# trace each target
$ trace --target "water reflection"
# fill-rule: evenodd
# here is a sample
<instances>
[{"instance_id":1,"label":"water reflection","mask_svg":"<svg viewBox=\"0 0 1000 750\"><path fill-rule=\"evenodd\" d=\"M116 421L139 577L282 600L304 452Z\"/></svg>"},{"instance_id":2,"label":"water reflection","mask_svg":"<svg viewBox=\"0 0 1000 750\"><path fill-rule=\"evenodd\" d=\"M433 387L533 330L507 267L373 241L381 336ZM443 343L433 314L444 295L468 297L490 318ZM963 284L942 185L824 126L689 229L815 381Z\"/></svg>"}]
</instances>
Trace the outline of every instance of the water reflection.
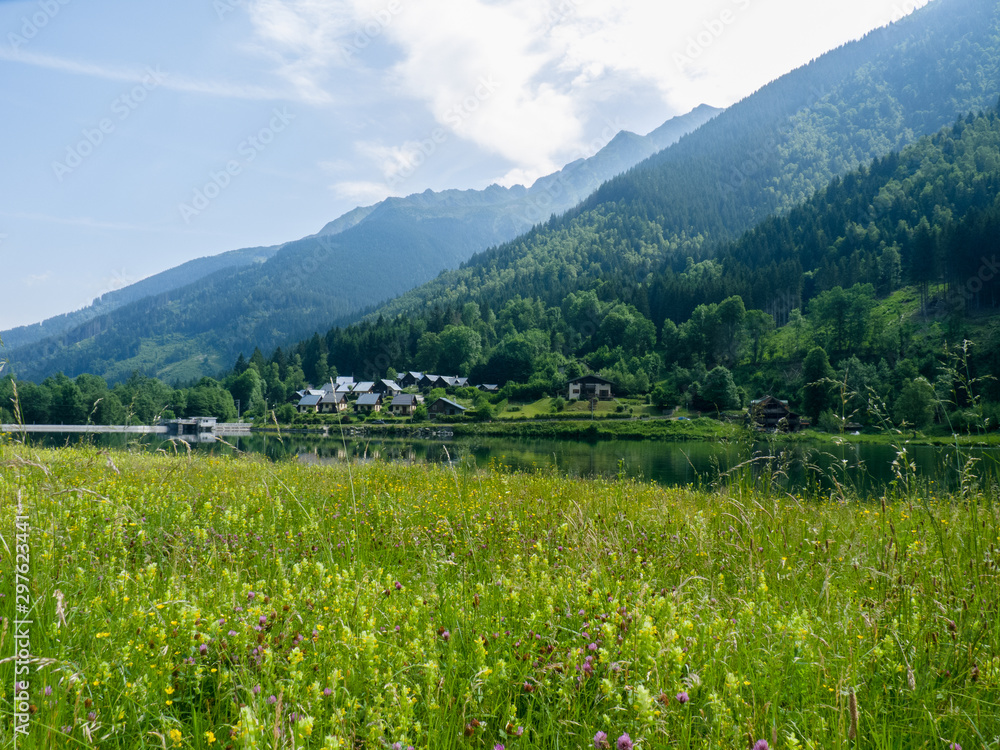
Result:
<instances>
[{"instance_id":1,"label":"water reflection","mask_svg":"<svg viewBox=\"0 0 1000 750\"><path fill-rule=\"evenodd\" d=\"M471 458L480 467L492 465L513 470L545 470L576 477L613 476L620 474L670 485L713 485L721 480L764 485L773 480L790 491L831 491L841 487L863 494L879 494L900 476L897 449L891 445L810 443L744 445L728 442L704 442L602 441L593 443L556 440L520 440L493 438L459 438L448 440L364 439L317 438L306 435L282 435L255 434L193 444L151 436L103 435L82 438L88 444L180 453L190 450L226 455L242 452L266 455L271 461L294 460L313 465L375 461L452 464ZM914 465L917 481L950 488L957 484L960 469L970 458L976 460L976 473L994 483L1000 475L1000 449L956 449L952 447L906 446L906 463ZM36 444L60 445L80 443L81 436L50 435L33 439Z\"/></svg>"}]
</instances>

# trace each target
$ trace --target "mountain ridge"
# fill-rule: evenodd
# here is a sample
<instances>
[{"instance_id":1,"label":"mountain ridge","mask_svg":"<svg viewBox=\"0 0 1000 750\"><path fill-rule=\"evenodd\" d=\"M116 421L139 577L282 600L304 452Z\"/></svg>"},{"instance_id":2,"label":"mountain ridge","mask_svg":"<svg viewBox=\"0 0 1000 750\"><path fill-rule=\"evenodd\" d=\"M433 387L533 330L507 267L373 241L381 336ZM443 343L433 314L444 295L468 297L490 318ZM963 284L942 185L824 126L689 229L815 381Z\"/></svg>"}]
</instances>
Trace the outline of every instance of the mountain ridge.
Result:
<instances>
[{"instance_id":1,"label":"mountain ridge","mask_svg":"<svg viewBox=\"0 0 1000 750\"><path fill-rule=\"evenodd\" d=\"M39 378L59 370L70 374L93 372L117 381L136 369L167 377L188 378L215 373L237 350L286 342L400 293L469 257L472 252L511 238L555 212L565 211L615 174L722 111L703 104L690 113L673 118L637 142L629 141L629 153L619 153L623 141L615 139L592 157L571 163L571 170L542 177L530 187L492 185L483 190L427 191L348 211L312 235L268 248L262 263L225 263L211 258L241 259L249 251L241 250L192 262L187 270L200 269L205 273L185 284L168 283L178 275L172 269L145 280L152 293L124 300L122 305L101 304L18 331L6 348L11 364L25 377ZM406 274L388 274L370 264L376 257L383 265L405 264ZM349 275L337 270L347 264L353 269Z\"/></svg>"}]
</instances>

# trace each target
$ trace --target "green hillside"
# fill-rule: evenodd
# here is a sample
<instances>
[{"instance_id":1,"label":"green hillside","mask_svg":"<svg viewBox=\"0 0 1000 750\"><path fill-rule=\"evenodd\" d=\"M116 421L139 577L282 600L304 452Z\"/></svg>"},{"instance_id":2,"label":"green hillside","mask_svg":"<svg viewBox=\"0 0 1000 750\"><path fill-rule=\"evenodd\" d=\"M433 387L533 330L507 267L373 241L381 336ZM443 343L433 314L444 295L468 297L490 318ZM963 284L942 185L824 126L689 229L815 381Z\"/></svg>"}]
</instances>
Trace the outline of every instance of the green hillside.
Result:
<instances>
[{"instance_id":1,"label":"green hillside","mask_svg":"<svg viewBox=\"0 0 1000 750\"><path fill-rule=\"evenodd\" d=\"M208 258L188 265L203 272L184 276L184 266L116 294L116 304L103 304L5 337L12 366L21 377L39 379L59 371L74 375L88 371L119 382L136 370L166 378L183 378L215 374L241 350L270 349L329 326L338 319L356 319L365 309L402 293L469 258L475 252L523 233L539 220L571 208L609 178L675 142L681 136L714 117L720 110L704 105L686 115L674 118L647 136L622 133L592 158L577 160L559 172L541 179L529 188L492 186L484 190L425 192L349 212L314 235L272 249L253 266Z\"/></svg>"},{"instance_id":2,"label":"green hillside","mask_svg":"<svg viewBox=\"0 0 1000 750\"><path fill-rule=\"evenodd\" d=\"M578 208L514 241L478 255L462 267L378 309L373 315L391 316L472 301L497 310L516 294L558 305L569 292L598 287L611 279L638 280L670 263L683 269L687 257L702 257L721 240L734 237L775 213L787 210L835 177L954 122L957 117L993 106L1000 91L1000 11L995 3L979 0L939 0L898 23L830 53L767 86L668 149L604 185Z\"/></svg>"}]
</instances>

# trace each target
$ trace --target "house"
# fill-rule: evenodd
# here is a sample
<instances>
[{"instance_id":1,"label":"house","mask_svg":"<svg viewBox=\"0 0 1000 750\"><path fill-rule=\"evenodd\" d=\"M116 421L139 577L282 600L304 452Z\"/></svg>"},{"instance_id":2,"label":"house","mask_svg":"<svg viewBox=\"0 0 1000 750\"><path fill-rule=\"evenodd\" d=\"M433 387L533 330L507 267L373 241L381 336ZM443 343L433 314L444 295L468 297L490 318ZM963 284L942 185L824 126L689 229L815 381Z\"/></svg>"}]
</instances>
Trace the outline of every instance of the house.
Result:
<instances>
[{"instance_id":1,"label":"house","mask_svg":"<svg viewBox=\"0 0 1000 750\"><path fill-rule=\"evenodd\" d=\"M398 378L397 382L404 388L417 386L423 377L423 372L408 371Z\"/></svg>"},{"instance_id":2,"label":"house","mask_svg":"<svg viewBox=\"0 0 1000 750\"><path fill-rule=\"evenodd\" d=\"M334 413L346 410L348 406L347 394L342 392L330 392L323 396L319 402L318 409L318 413Z\"/></svg>"},{"instance_id":3,"label":"house","mask_svg":"<svg viewBox=\"0 0 1000 750\"><path fill-rule=\"evenodd\" d=\"M339 391L339 386L354 386L354 380L353 376L338 376L336 379L336 383Z\"/></svg>"},{"instance_id":4,"label":"house","mask_svg":"<svg viewBox=\"0 0 1000 750\"><path fill-rule=\"evenodd\" d=\"M355 395L374 393L375 382L367 381L356 383L351 392Z\"/></svg>"},{"instance_id":5,"label":"house","mask_svg":"<svg viewBox=\"0 0 1000 750\"><path fill-rule=\"evenodd\" d=\"M319 410L319 405L324 396L321 391L319 394L312 394L304 396L298 403L297 408L298 413L302 414L307 413L317 413Z\"/></svg>"},{"instance_id":6,"label":"house","mask_svg":"<svg viewBox=\"0 0 1000 750\"><path fill-rule=\"evenodd\" d=\"M294 392L299 400L307 396L322 396L325 392L320 389L305 389Z\"/></svg>"},{"instance_id":7,"label":"house","mask_svg":"<svg viewBox=\"0 0 1000 750\"><path fill-rule=\"evenodd\" d=\"M417 395L405 394L398 394L393 399L390 405L389 409L392 414L398 416L412 416L414 411L419 403Z\"/></svg>"},{"instance_id":8,"label":"house","mask_svg":"<svg viewBox=\"0 0 1000 750\"><path fill-rule=\"evenodd\" d=\"M383 403L382 395L377 393L364 393L354 402L354 411L358 413L368 413L381 411Z\"/></svg>"},{"instance_id":9,"label":"house","mask_svg":"<svg viewBox=\"0 0 1000 750\"><path fill-rule=\"evenodd\" d=\"M403 391L400 385L393 381L385 379L378 380L380 381L375 382L372 388L372 392L379 393L391 397Z\"/></svg>"},{"instance_id":10,"label":"house","mask_svg":"<svg viewBox=\"0 0 1000 750\"><path fill-rule=\"evenodd\" d=\"M351 394L353 390L355 384L353 383L349 383L337 384L335 393Z\"/></svg>"},{"instance_id":11,"label":"house","mask_svg":"<svg viewBox=\"0 0 1000 750\"><path fill-rule=\"evenodd\" d=\"M803 427L808 425L808 420L804 420L801 416L791 411L787 401L777 399L769 395L751 402L748 414L753 424L759 429L771 431L799 432Z\"/></svg>"},{"instance_id":12,"label":"house","mask_svg":"<svg viewBox=\"0 0 1000 750\"><path fill-rule=\"evenodd\" d=\"M481 384L477 386L478 391L479 390L486 393L496 393L500 390L497 384Z\"/></svg>"},{"instance_id":13,"label":"house","mask_svg":"<svg viewBox=\"0 0 1000 750\"><path fill-rule=\"evenodd\" d=\"M466 410L466 408L446 398L440 398L431 405L428 409L429 414L433 416L461 416Z\"/></svg>"},{"instance_id":14,"label":"house","mask_svg":"<svg viewBox=\"0 0 1000 750\"><path fill-rule=\"evenodd\" d=\"M467 377L457 377L455 379L456 383L456 387L468 387L469 381Z\"/></svg>"},{"instance_id":15,"label":"house","mask_svg":"<svg viewBox=\"0 0 1000 750\"><path fill-rule=\"evenodd\" d=\"M422 378L417 384L420 389L426 390L438 387L444 387L444 380L439 376L425 373Z\"/></svg>"},{"instance_id":16,"label":"house","mask_svg":"<svg viewBox=\"0 0 1000 750\"><path fill-rule=\"evenodd\" d=\"M595 374L589 374L569 381L568 388L568 400L609 400L613 398L612 388L614 384L610 381Z\"/></svg>"}]
</instances>

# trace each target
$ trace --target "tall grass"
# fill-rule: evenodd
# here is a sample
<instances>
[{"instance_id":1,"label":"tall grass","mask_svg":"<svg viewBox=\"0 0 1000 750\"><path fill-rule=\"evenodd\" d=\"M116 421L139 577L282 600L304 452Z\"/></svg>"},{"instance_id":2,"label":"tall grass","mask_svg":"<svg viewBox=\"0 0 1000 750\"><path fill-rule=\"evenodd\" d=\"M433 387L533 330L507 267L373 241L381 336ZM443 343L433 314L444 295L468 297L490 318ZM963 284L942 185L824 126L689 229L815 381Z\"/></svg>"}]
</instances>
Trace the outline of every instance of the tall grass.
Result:
<instances>
[{"instance_id":1,"label":"tall grass","mask_svg":"<svg viewBox=\"0 0 1000 750\"><path fill-rule=\"evenodd\" d=\"M884 498L861 502L849 490L814 498L750 480L707 489L666 488L625 479L571 480L551 473L519 474L477 469L465 460L453 467L385 465L313 467L255 459L101 451L89 446L47 451L9 443L0 446L0 532L9 547L18 495L32 520L32 732L21 748L494 748L584 748L604 731L612 744L626 732L640 748L743 748L760 739L782 748L996 747L1000 733L1000 526L995 485L935 496L903 481ZM0 738L11 738L13 584L7 546L0 569Z\"/></svg>"}]
</instances>

